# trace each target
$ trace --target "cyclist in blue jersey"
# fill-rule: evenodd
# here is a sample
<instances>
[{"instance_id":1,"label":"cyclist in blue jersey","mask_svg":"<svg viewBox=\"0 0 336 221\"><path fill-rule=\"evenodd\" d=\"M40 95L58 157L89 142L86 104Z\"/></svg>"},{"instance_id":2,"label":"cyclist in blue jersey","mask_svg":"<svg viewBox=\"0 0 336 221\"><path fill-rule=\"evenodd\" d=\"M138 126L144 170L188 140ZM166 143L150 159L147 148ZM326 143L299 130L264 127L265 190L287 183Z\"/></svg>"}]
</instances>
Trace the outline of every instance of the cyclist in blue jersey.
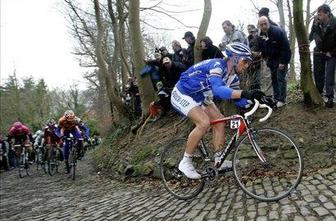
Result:
<instances>
[{"instance_id":1,"label":"cyclist in blue jersey","mask_svg":"<svg viewBox=\"0 0 336 221\"><path fill-rule=\"evenodd\" d=\"M227 100L234 99L236 104L241 107L245 107L249 104L248 100L258 99L259 101L265 94L259 90L244 91L234 89L230 86L234 85L238 78L236 74L241 74L245 72L251 63L252 59L249 47L241 43L233 43L228 45L225 51L226 55L225 59L211 59L203 61L190 67L189 69L182 73L180 78L173 90L171 96L171 101L172 105L177 111L191 119L196 126L191 132L188 137L185 153L183 158L179 164L179 170L183 172L188 178L195 179L201 178L201 176L195 169L192 163L192 156L200 140L210 126L210 121L217 119L224 117L223 116L213 101L213 97L223 100ZM217 124L213 126L213 144L216 152L220 152L224 145L224 124Z\"/></svg>"}]
</instances>

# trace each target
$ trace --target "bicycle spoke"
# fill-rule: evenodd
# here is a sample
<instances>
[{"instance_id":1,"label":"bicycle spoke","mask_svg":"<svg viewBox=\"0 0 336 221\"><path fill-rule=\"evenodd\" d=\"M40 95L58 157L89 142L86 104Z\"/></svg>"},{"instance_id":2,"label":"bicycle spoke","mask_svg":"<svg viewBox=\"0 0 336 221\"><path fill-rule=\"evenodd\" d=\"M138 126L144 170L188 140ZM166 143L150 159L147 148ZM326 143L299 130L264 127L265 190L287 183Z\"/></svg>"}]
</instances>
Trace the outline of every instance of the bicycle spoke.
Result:
<instances>
[{"instance_id":1,"label":"bicycle spoke","mask_svg":"<svg viewBox=\"0 0 336 221\"><path fill-rule=\"evenodd\" d=\"M264 201L273 201L281 199L287 196L299 183L302 175L303 165L299 149L288 135L281 131L269 128L257 130L253 135L254 144L253 147L248 137L243 138L239 143L234 156L234 168L235 176L239 184L247 194L257 199ZM261 159L266 160L266 162L262 162Z\"/></svg>"},{"instance_id":2,"label":"bicycle spoke","mask_svg":"<svg viewBox=\"0 0 336 221\"><path fill-rule=\"evenodd\" d=\"M166 146L161 154L161 159L160 163L161 175L165 188L175 197L179 199L188 199L193 197L197 195L203 189L204 185L204 180L200 179L196 180L189 179L178 169L178 165L183 156L186 143L186 139L181 138L172 141ZM201 168L204 163L204 159L200 153L195 153L193 158L194 166L199 169Z\"/></svg>"}]
</instances>

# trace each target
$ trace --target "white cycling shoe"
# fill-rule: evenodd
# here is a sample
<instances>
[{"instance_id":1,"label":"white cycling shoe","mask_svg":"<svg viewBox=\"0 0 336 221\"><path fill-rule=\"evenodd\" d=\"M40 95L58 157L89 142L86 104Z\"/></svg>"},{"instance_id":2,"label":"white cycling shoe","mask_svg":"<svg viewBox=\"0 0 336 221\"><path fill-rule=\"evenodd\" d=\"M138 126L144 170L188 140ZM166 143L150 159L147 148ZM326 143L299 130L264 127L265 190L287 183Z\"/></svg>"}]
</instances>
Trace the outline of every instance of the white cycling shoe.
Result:
<instances>
[{"instance_id":1,"label":"white cycling shoe","mask_svg":"<svg viewBox=\"0 0 336 221\"><path fill-rule=\"evenodd\" d=\"M197 172L192 163L191 158L190 160L182 159L179 164L178 169L182 172L183 172L185 176L191 179L200 179L201 177L201 175Z\"/></svg>"}]
</instances>

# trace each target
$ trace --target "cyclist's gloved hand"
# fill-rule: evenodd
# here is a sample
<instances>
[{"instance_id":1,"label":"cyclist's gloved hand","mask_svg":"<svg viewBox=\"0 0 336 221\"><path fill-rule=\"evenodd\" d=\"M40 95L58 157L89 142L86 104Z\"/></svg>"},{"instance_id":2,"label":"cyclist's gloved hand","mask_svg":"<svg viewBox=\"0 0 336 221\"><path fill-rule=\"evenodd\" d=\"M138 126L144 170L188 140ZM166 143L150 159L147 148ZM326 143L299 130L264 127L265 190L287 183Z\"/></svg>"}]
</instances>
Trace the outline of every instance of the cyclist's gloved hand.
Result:
<instances>
[{"instance_id":1,"label":"cyclist's gloved hand","mask_svg":"<svg viewBox=\"0 0 336 221\"><path fill-rule=\"evenodd\" d=\"M256 100L261 101L262 99L265 95L265 93L260 90L256 89L247 91L243 90L241 94L241 98L246 98L246 99L254 101L254 99L258 99Z\"/></svg>"},{"instance_id":2,"label":"cyclist's gloved hand","mask_svg":"<svg viewBox=\"0 0 336 221\"><path fill-rule=\"evenodd\" d=\"M235 99L234 101L235 105L239 108L246 109L251 107L251 103L252 104L254 103L252 102L251 101L244 98L240 98L242 99Z\"/></svg>"}]
</instances>

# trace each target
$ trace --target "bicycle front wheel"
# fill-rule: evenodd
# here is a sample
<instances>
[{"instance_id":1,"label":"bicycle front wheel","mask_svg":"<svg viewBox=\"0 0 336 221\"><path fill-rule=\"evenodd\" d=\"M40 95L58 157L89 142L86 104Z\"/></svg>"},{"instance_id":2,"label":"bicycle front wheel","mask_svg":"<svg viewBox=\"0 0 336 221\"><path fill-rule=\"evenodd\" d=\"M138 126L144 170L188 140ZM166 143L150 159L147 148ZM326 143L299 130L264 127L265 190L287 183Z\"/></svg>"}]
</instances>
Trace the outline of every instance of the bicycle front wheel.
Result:
<instances>
[{"instance_id":1,"label":"bicycle front wheel","mask_svg":"<svg viewBox=\"0 0 336 221\"><path fill-rule=\"evenodd\" d=\"M185 176L178 168L178 166L183 157L187 140L184 138L178 138L170 142L163 150L161 154L160 164L161 176L162 180L167 191L172 194L175 198L184 200L189 199L194 197L202 191L205 183L204 179L190 179ZM198 149L194 154L192 160L196 169L200 169L204 163L204 158Z\"/></svg>"},{"instance_id":2,"label":"bicycle front wheel","mask_svg":"<svg viewBox=\"0 0 336 221\"><path fill-rule=\"evenodd\" d=\"M52 176L56 173L58 168L58 164L57 157L56 158L57 153L55 149L52 147L50 151L50 159L48 161L48 172L50 176Z\"/></svg>"},{"instance_id":3,"label":"bicycle front wheel","mask_svg":"<svg viewBox=\"0 0 336 221\"><path fill-rule=\"evenodd\" d=\"M291 137L284 132L277 129L267 128L252 131L249 138L247 135L240 140L235 151L233 158L233 168L235 177L239 185L245 193L254 198L259 200L268 202L272 201L276 201L288 196L293 189L297 187L301 179L303 170L303 163L301 154L299 149Z\"/></svg>"},{"instance_id":4,"label":"bicycle front wheel","mask_svg":"<svg viewBox=\"0 0 336 221\"><path fill-rule=\"evenodd\" d=\"M75 147L72 147L69 158L70 162L71 171L72 175L72 179L75 180L76 171L77 157L77 151Z\"/></svg>"}]
</instances>

